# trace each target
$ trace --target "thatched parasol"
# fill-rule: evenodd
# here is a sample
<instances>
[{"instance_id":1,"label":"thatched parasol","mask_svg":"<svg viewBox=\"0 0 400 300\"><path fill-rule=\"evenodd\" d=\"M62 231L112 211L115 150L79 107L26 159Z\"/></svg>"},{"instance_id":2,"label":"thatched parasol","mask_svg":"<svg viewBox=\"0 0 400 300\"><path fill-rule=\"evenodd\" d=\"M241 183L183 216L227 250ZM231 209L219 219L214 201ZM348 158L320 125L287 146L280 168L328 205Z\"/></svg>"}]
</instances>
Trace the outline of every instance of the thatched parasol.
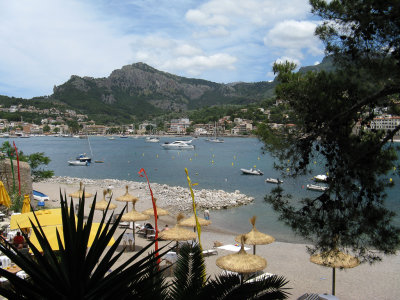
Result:
<instances>
[{"instance_id":1,"label":"thatched parasol","mask_svg":"<svg viewBox=\"0 0 400 300\"><path fill-rule=\"evenodd\" d=\"M180 213L177 217L177 223L175 227L168 229L170 230L165 230L159 233L159 239L167 240L176 241L178 246L178 241L183 241L192 240L196 239L197 235L193 232L183 228L179 225L179 222L185 217L181 214ZM178 247L177 248L177 253L178 251Z\"/></svg>"},{"instance_id":2,"label":"thatched parasol","mask_svg":"<svg viewBox=\"0 0 400 300\"><path fill-rule=\"evenodd\" d=\"M250 223L251 223L253 227L251 231L246 234L244 234L245 238L245 244L252 245L253 245L253 254L256 254L256 245L270 244L271 243L275 241L275 238L267 234L262 233L257 230L255 226L256 218L256 216L254 216L250 219ZM241 242L241 236L243 235L239 235L235 237L235 241L239 243Z\"/></svg>"},{"instance_id":3,"label":"thatched parasol","mask_svg":"<svg viewBox=\"0 0 400 300\"><path fill-rule=\"evenodd\" d=\"M128 189L128 185L126 185L126 190L125 194L116 198L117 201L126 202L135 202L139 200L138 198L134 196L129 194Z\"/></svg>"},{"instance_id":4,"label":"thatched parasol","mask_svg":"<svg viewBox=\"0 0 400 300\"><path fill-rule=\"evenodd\" d=\"M310 258L310 262L317 264L327 267L331 267L333 271L332 276L332 295L335 295L335 268L352 268L358 266L360 263L357 258L338 250L339 249L335 249L330 251L319 254L312 255Z\"/></svg>"},{"instance_id":5,"label":"thatched parasol","mask_svg":"<svg viewBox=\"0 0 400 300\"><path fill-rule=\"evenodd\" d=\"M179 222L179 225L184 226L190 227L194 227L196 226L196 222L195 217L193 214L192 216L183 220ZM207 226L211 224L211 221L209 220L204 219L200 217L197 217L198 221L201 227L202 226Z\"/></svg>"},{"instance_id":6,"label":"thatched parasol","mask_svg":"<svg viewBox=\"0 0 400 300\"><path fill-rule=\"evenodd\" d=\"M109 203L105 198L107 193L107 190L103 190L103 200L100 201L95 204L95 209L98 210L102 210L104 213L105 209L106 211L107 205L109 210L114 210L117 206L111 202L108 207L108 203ZM92 204L90 204L89 206L91 209L92 205Z\"/></svg>"},{"instance_id":7,"label":"thatched parasol","mask_svg":"<svg viewBox=\"0 0 400 300\"><path fill-rule=\"evenodd\" d=\"M126 213L121 217L121 221L126 222L133 222L133 238L134 236L133 243L133 250L135 250L135 226L134 222L137 221L142 221L147 220L151 217L149 216L136 211L135 209L135 205L136 201L134 201L133 203L132 201L133 206L132 210L130 212Z\"/></svg>"},{"instance_id":8,"label":"thatched parasol","mask_svg":"<svg viewBox=\"0 0 400 300\"><path fill-rule=\"evenodd\" d=\"M267 261L263 258L257 255L249 254L244 250L244 237L242 236L241 244L241 248L238 253L228 255L221 257L216 260L216 264L219 268L243 274L251 273L262 270L267 267Z\"/></svg>"},{"instance_id":9,"label":"thatched parasol","mask_svg":"<svg viewBox=\"0 0 400 300\"><path fill-rule=\"evenodd\" d=\"M83 188L83 184L84 183L80 182L80 186L79 190L78 190L75 192L68 195L69 197L76 198L82 198L84 189ZM93 194L85 192L85 198L89 198L94 196Z\"/></svg>"},{"instance_id":10,"label":"thatched parasol","mask_svg":"<svg viewBox=\"0 0 400 300\"><path fill-rule=\"evenodd\" d=\"M166 210L157 206L156 205L157 212L157 216L160 216L169 215L169 211ZM154 212L153 208L150 208L146 210L141 213L148 215L153 216L154 216ZM157 200L158 199L154 197L154 201L156 202Z\"/></svg>"},{"instance_id":11,"label":"thatched parasol","mask_svg":"<svg viewBox=\"0 0 400 300\"><path fill-rule=\"evenodd\" d=\"M130 202L134 203L138 201L140 199L134 196L129 194L128 189L128 185L126 185L126 190L125 194L116 198L116 201L127 202L128 202L126 208L127 212L129 211L128 207L128 203Z\"/></svg>"}]
</instances>

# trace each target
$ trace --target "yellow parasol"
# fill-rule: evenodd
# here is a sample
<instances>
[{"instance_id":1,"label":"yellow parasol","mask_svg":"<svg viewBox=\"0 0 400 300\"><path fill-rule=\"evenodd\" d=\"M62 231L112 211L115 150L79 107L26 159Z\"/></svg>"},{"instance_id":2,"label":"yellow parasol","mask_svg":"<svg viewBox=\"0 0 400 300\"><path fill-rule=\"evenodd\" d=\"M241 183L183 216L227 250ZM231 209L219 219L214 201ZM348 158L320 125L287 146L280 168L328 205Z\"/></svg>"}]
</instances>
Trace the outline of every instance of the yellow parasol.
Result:
<instances>
[{"instance_id":1,"label":"yellow parasol","mask_svg":"<svg viewBox=\"0 0 400 300\"><path fill-rule=\"evenodd\" d=\"M338 250L339 249L335 249L330 251L319 254L312 255L309 260L313 263L332 268L332 295L335 295L335 268L352 268L358 266L360 263L357 258Z\"/></svg>"},{"instance_id":2,"label":"yellow parasol","mask_svg":"<svg viewBox=\"0 0 400 300\"><path fill-rule=\"evenodd\" d=\"M256 254L256 245L269 244L275 241L275 238L267 234L262 233L257 230L255 226L256 218L256 216L253 216L250 220L251 225L252 224L253 228L251 231L246 234L244 234L245 238L245 244L252 245L253 245L253 254ZM235 237L235 241L239 243L241 242L241 235L239 235Z\"/></svg>"},{"instance_id":3,"label":"yellow parasol","mask_svg":"<svg viewBox=\"0 0 400 300\"><path fill-rule=\"evenodd\" d=\"M139 200L138 198L134 196L129 194L128 189L128 185L126 185L126 190L125 194L116 198L116 201L127 202L135 202Z\"/></svg>"},{"instance_id":4,"label":"yellow parasol","mask_svg":"<svg viewBox=\"0 0 400 300\"><path fill-rule=\"evenodd\" d=\"M27 213L30 212L30 199L29 195L25 195L24 197L23 204L21 212L23 215L23 213Z\"/></svg>"},{"instance_id":5,"label":"yellow parasol","mask_svg":"<svg viewBox=\"0 0 400 300\"><path fill-rule=\"evenodd\" d=\"M83 194L83 184L84 183L80 182L80 186L79 190L78 190L75 192L68 195L69 197L76 198L82 198ZM93 194L89 193L88 194L85 190L85 198L89 198L94 196Z\"/></svg>"},{"instance_id":6,"label":"yellow parasol","mask_svg":"<svg viewBox=\"0 0 400 300\"><path fill-rule=\"evenodd\" d=\"M64 246L63 227L62 225L58 225L56 226L50 226L42 227L43 230L46 237L49 242L52 249L55 250L59 250L59 246L58 244L56 231L58 230L61 240ZM100 225L99 223L93 223L91 229L90 233L87 247L90 247L93 243L97 232ZM40 251L42 251L42 248L40 247L40 243L39 243L34 231L32 231L32 233L30 237L30 242ZM109 246L113 245L115 241L112 237L108 244L108 246ZM104 228L104 223L103 226Z\"/></svg>"},{"instance_id":7,"label":"yellow parasol","mask_svg":"<svg viewBox=\"0 0 400 300\"><path fill-rule=\"evenodd\" d=\"M179 225L189 227L194 227L196 226L196 222L195 217L193 214L192 216L183 220L179 222ZM211 221L209 220L204 219L200 217L197 217L198 221L201 227L202 226L207 226L211 224Z\"/></svg>"},{"instance_id":8,"label":"yellow parasol","mask_svg":"<svg viewBox=\"0 0 400 300\"><path fill-rule=\"evenodd\" d=\"M5 206L9 208L11 205L11 201L6 189L2 181L0 181L0 204Z\"/></svg>"}]
</instances>

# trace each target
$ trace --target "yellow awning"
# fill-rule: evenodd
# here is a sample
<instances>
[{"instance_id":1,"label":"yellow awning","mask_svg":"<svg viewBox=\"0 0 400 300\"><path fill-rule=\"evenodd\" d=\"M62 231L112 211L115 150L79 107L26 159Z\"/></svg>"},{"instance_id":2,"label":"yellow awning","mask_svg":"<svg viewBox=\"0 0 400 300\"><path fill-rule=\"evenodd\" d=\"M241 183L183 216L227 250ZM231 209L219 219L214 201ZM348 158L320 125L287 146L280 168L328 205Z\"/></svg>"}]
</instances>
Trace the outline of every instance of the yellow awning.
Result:
<instances>
[{"instance_id":1,"label":"yellow awning","mask_svg":"<svg viewBox=\"0 0 400 300\"><path fill-rule=\"evenodd\" d=\"M63 245L64 245L63 234L63 227L62 225L58 225L56 226L52 226L42 227L43 230L46 237L49 242L52 249L55 250L59 250L59 247L57 239L56 229L57 229L60 235L61 240L63 241ZM100 225L99 223L93 223L89 237L87 248L91 246L95 238L98 229ZM41 248L34 231L32 231L32 233L30 237L30 242L40 251L42 251L42 248ZM108 245L109 246L113 245L115 241L112 237ZM104 224L103 227L105 226Z\"/></svg>"},{"instance_id":2,"label":"yellow awning","mask_svg":"<svg viewBox=\"0 0 400 300\"><path fill-rule=\"evenodd\" d=\"M58 225L62 224L61 209L57 208L58 209L53 209L34 211L37 217L41 226L47 226ZM38 225L32 211L27 213L24 213L16 215L11 215L10 226L10 230L14 230L19 228L18 225L22 228L30 228L31 224L29 220L33 220L32 221L36 227Z\"/></svg>"}]
</instances>

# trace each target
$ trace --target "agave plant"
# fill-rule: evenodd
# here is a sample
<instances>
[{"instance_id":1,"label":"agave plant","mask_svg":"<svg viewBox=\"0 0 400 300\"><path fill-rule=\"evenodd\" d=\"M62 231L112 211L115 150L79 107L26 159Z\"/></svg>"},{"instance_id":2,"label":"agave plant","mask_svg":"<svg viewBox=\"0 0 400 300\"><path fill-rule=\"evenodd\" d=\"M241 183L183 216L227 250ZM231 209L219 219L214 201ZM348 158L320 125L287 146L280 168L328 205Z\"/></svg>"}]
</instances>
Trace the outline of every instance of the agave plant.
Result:
<instances>
[{"instance_id":1,"label":"agave plant","mask_svg":"<svg viewBox=\"0 0 400 300\"><path fill-rule=\"evenodd\" d=\"M117 219L111 227L111 216L106 223L104 213L102 218L93 243L89 249L87 246L93 222L94 210L97 194L94 199L87 219L84 223L84 209L85 199L84 195L80 201L76 220L72 200L68 209L66 197L60 193L64 243L62 242L58 230L57 235L59 250L55 252L51 247L35 215L38 226L31 224L40 246L43 250L43 254L29 241L28 236L24 235L33 253L33 258L28 258L19 253L16 249L11 249L0 243L0 250L29 275L29 280L24 280L5 270L0 269L0 275L8 279L11 285L11 289L0 288L0 295L12 299L124 299L133 297L143 299L154 299L154 295L165 296L167 287L160 270L156 267L158 258L152 253L142 257L140 256L154 244L149 244L118 267L114 268L115 263L119 259L123 252L116 252L122 238L123 233L116 239L114 244L107 249L107 245L115 233L122 214ZM160 256L165 253L161 247Z\"/></svg>"}]
</instances>

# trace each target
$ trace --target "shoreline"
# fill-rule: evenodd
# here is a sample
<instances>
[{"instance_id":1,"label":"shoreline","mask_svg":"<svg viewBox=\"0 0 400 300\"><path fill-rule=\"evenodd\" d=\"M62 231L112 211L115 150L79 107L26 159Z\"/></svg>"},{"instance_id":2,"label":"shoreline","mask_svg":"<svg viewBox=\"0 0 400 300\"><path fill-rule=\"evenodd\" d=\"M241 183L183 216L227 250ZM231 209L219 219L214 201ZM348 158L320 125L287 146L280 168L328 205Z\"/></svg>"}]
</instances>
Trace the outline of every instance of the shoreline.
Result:
<instances>
[{"instance_id":1,"label":"shoreline","mask_svg":"<svg viewBox=\"0 0 400 300\"><path fill-rule=\"evenodd\" d=\"M309 255L306 250L306 244L279 242L275 242L268 245L257 245L257 254L267 259L267 266L264 272L284 276L289 282L287 286L291 295L288 299L296 299L306 293L330 293L332 282L332 269L313 264L309 260ZM375 299L400 299L400 287L398 283L400 279L400 254L390 256L383 256L383 261L372 265L364 264L352 269L338 270L336 276L336 296L342 300ZM33 183L33 188L45 193L50 197L50 201L46 201L46 207L59 207L60 191L66 195L79 189L79 182L82 181L87 192L95 194L97 191L99 199L103 198L102 191L110 184L114 185L112 189L113 193L112 202L117 205L116 213L121 212L126 203L113 200L125 193L125 180L106 179L94 180L81 178L61 177L55 177L50 180ZM203 249L212 249L216 240L224 245L236 244L234 238L238 233L212 225L202 228L201 242ZM130 187L129 194L140 197L135 208L139 211L151 208L151 201L147 183L141 183L143 187L137 190ZM212 276L219 274L223 271L216 266L216 258L234 253L229 251L217 249L218 255L205 257L207 275ZM174 216L178 213L171 210L172 216L161 216L158 221L160 229L166 224L173 226L177 223ZM145 239L136 235L136 251L142 248L149 242ZM132 252L128 251L123 253L116 266L120 265L132 256ZM156 205L165 208L165 199L160 198ZM89 198L84 205L86 213L93 198ZM95 211L95 220L99 221L102 215L101 211ZM159 241L161 246L170 243L165 241ZM122 233L124 229L118 229L117 234ZM151 184L154 193L156 184ZM190 197L188 189L184 192ZM252 254L252 249L247 252Z\"/></svg>"}]
</instances>

